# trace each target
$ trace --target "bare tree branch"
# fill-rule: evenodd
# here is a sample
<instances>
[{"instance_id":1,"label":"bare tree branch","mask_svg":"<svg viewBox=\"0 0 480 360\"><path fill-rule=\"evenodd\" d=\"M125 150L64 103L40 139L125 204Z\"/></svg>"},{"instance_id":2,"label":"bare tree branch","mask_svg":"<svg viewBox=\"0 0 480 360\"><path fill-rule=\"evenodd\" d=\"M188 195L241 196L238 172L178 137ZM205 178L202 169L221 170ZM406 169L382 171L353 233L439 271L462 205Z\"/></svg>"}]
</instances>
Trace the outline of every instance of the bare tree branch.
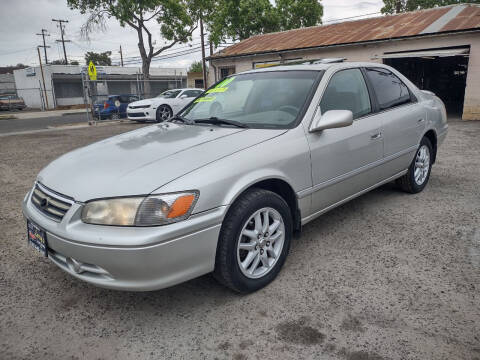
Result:
<instances>
[{"instance_id":1,"label":"bare tree branch","mask_svg":"<svg viewBox=\"0 0 480 360\"><path fill-rule=\"evenodd\" d=\"M158 55L164 51L169 49L179 42L179 40L174 40L174 41L167 45L162 47L156 51L152 53L152 57L154 57Z\"/></svg>"},{"instance_id":2,"label":"bare tree branch","mask_svg":"<svg viewBox=\"0 0 480 360\"><path fill-rule=\"evenodd\" d=\"M150 21L152 19L157 16L161 13L161 9L158 9L155 13L148 18L143 21L147 22Z\"/></svg>"},{"instance_id":3,"label":"bare tree branch","mask_svg":"<svg viewBox=\"0 0 480 360\"><path fill-rule=\"evenodd\" d=\"M105 32L107 27L106 22L109 13L105 10L94 13L90 13L88 18L86 22L81 26L80 31L81 38L90 41L90 34L97 31Z\"/></svg>"}]
</instances>

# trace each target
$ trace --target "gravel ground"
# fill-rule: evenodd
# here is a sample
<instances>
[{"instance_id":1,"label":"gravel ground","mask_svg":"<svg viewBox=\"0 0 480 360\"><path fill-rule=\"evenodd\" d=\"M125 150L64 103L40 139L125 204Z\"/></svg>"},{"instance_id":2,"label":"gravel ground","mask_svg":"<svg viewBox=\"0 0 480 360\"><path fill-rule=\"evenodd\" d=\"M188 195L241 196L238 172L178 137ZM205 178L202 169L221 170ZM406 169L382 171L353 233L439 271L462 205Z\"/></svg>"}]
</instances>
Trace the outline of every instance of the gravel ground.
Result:
<instances>
[{"instance_id":1,"label":"gravel ground","mask_svg":"<svg viewBox=\"0 0 480 360\"><path fill-rule=\"evenodd\" d=\"M136 127L129 124L6 137L0 139L0 325L0 359L149 359L172 358L197 359L344 359L348 360L385 359L480 359L480 140L480 122L455 122L450 124L450 133L439 153L429 184L423 193L415 195L404 194L391 185L386 185L328 213L304 227L302 235L293 242L290 255L277 280L265 289L247 296L239 296L220 286L208 275L171 288L149 293L119 292L97 288L72 278L27 247L25 224L21 214L20 201L31 186L38 171L49 162L66 151Z\"/></svg>"}]
</instances>

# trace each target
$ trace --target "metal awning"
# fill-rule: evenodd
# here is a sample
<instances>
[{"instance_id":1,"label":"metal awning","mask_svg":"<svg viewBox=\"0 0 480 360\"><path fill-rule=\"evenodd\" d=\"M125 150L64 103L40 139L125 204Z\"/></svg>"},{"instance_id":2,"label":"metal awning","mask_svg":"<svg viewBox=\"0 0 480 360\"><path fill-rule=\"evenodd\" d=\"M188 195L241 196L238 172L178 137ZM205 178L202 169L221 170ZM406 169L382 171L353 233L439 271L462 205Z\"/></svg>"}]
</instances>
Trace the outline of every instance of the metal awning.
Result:
<instances>
[{"instance_id":1,"label":"metal awning","mask_svg":"<svg viewBox=\"0 0 480 360\"><path fill-rule=\"evenodd\" d=\"M439 57L462 56L468 56L469 52L469 48L460 48L458 49L444 49L430 50L418 51L404 52L384 54L378 57L383 59L394 58L404 58L421 57L425 57L429 58L434 57Z\"/></svg>"}]
</instances>

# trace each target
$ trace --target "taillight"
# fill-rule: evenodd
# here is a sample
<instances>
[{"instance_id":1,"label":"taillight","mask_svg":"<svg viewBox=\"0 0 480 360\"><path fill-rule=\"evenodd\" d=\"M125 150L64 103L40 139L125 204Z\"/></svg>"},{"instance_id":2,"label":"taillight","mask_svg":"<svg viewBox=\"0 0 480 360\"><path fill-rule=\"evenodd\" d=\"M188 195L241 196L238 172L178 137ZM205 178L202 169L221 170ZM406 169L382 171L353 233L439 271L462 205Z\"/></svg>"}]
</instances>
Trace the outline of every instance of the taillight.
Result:
<instances>
[{"instance_id":1,"label":"taillight","mask_svg":"<svg viewBox=\"0 0 480 360\"><path fill-rule=\"evenodd\" d=\"M108 102L104 102L104 109L106 109L110 106Z\"/></svg>"}]
</instances>

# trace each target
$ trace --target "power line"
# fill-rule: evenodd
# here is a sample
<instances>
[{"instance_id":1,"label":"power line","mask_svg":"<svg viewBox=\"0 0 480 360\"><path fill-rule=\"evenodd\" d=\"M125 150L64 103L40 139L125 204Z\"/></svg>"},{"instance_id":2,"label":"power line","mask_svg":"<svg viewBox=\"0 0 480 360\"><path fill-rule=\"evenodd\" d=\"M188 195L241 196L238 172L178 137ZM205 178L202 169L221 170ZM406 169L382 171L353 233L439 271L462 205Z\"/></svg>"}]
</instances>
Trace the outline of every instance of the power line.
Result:
<instances>
[{"instance_id":1,"label":"power line","mask_svg":"<svg viewBox=\"0 0 480 360\"><path fill-rule=\"evenodd\" d=\"M70 22L67 20L56 19L52 19L53 22L58 22L58 26L60 27L61 35L61 40L55 40L58 42L62 42L64 55L65 63L66 66L68 63L65 46L65 42L70 42L70 40L65 40L64 37L64 33L65 25L62 24Z\"/></svg>"},{"instance_id":2,"label":"power line","mask_svg":"<svg viewBox=\"0 0 480 360\"><path fill-rule=\"evenodd\" d=\"M152 58L152 62L159 61L171 58L188 55L197 52L201 51L201 46L194 48L171 53L169 53ZM128 61L124 61L124 63L132 64L133 63L138 63L142 61L141 57L140 59L132 59Z\"/></svg>"},{"instance_id":3,"label":"power line","mask_svg":"<svg viewBox=\"0 0 480 360\"><path fill-rule=\"evenodd\" d=\"M361 15L354 16L341 18L327 20L323 23L335 22L343 20L347 20L357 18L366 16L375 15L381 14L381 12L372 12L374 13L369 13Z\"/></svg>"},{"instance_id":4,"label":"power line","mask_svg":"<svg viewBox=\"0 0 480 360\"><path fill-rule=\"evenodd\" d=\"M18 53L23 52L36 50L36 47L32 47L24 49L8 52L4 53L0 53L0 56L7 56L9 55Z\"/></svg>"},{"instance_id":5,"label":"power line","mask_svg":"<svg viewBox=\"0 0 480 360\"><path fill-rule=\"evenodd\" d=\"M177 57L184 56L199 52L201 51L201 46L190 50L186 50L176 53L174 53L162 56L159 56L152 59L152 62L167 60L168 59ZM139 59L141 60L132 60L127 63L129 64L134 64L139 63L143 60ZM219 47L225 47L221 45L220 45ZM208 46L208 44L205 45Z\"/></svg>"}]
</instances>

